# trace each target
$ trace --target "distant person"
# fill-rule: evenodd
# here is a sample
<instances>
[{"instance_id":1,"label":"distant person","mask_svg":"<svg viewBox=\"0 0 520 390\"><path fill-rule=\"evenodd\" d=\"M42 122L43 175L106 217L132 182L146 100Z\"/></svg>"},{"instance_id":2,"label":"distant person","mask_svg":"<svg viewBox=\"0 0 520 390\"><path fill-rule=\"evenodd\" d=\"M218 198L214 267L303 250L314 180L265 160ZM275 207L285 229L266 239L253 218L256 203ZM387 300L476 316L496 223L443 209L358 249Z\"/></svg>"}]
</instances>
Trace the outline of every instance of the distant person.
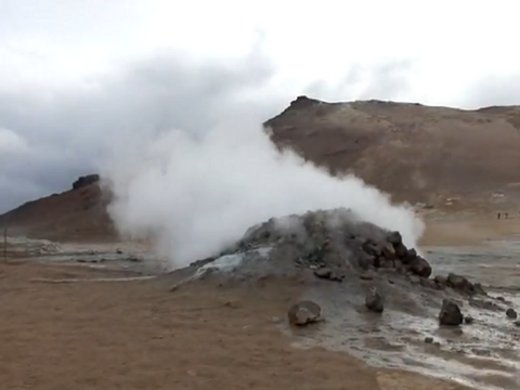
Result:
<instances>
[{"instance_id":1,"label":"distant person","mask_svg":"<svg viewBox=\"0 0 520 390\"><path fill-rule=\"evenodd\" d=\"M497 212L497 219L500 220L501 216L501 215L500 211L498 214Z\"/></svg>"}]
</instances>

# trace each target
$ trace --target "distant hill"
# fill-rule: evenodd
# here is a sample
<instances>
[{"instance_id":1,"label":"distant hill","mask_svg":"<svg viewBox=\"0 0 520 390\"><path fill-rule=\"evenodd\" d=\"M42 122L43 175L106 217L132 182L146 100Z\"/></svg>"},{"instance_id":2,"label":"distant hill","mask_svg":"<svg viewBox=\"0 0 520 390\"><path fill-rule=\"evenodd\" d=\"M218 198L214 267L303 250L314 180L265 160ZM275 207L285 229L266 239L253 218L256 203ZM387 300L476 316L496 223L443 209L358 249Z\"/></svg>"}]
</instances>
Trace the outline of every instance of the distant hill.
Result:
<instances>
[{"instance_id":1,"label":"distant hill","mask_svg":"<svg viewBox=\"0 0 520 390\"><path fill-rule=\"evenodd\" d=\"M106 209L110 196L102 192L99 183L99 175L88 175L80 178L73 183L73 188L60 194L56 194L26 203L19 207L5 214L0 216L0 226L7 222L9 235L23 235L33 238L41 238L64 241L112 241L118 237Z\"/></svg>"},{"instance_id":2,"label":"distant hill","mask_svg":"<svg viewBox=\"0 0 520 390\"><path fill-rule=\"evenodd\" d=\"M520 203L520 107L490 107L472 111L441 107L432 107L416 104L375 101L361 101L346 103L328 103L301 96L290 104L285 111L265 123L272 141L280 148L291 148L306 159L325 167L335 174L354 173L369 183L391 194L394 200L403 201L456 210L463 209L496 209L517 207Z\"/></svg>"}]
</instances>

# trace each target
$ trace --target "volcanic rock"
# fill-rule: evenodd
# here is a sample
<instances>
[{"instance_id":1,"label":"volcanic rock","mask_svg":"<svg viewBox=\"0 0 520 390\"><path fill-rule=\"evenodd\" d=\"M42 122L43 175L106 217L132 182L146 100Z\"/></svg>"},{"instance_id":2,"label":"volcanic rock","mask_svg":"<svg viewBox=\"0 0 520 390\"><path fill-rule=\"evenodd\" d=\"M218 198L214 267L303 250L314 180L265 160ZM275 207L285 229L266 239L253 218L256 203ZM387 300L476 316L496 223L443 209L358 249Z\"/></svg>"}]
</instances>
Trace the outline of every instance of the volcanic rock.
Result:
<instances>
[{"instance_id":1,"label":"volcanic rock","mask_svg":"<svg viewBox=\"0 0 520 390\"><path fill-rule=\"evenodd\" d=\"M321 307L314 302L310 301L300 301L289 308L288 313L288 319L290 324L297 326L304 326L313 323L318 322L321 318Z\"/></svg>"},{"instance_id":2,"label":"volcanic rock","mask_svg":"<svg viewBox=\"0 0 520 390\"><path fill-rule=\"evenodd\" d=\"M439 316L439 321L440 325L455 326L460 325L463 321L463 316L458 305L454 302L445 298L442 303L442 307Z\"/></svg>"},{"instance_id":3,"label":"volcanic rock","mask_svg":"<svg viewBox=\"0 0 520 390\"><path fill-rule=\"evenodd\" d=\"M517 317L517 313L514 309L510 308L509 307L506 311L506 314L508 318L512 319L516 319Z\"/></svg>"},{"instance_id":4,"label":"volcanic rock","mask_svg":"<svg viewBox=\"0 0 520 390\"><path fill-rule=\"evenodd\" d=\"M394 245L395 253L396 257L400 259L406 259L408 255L408 250L404 244L402 243L398 243L400 244Z\"/></svg>"},{"instance_id":5,"label":"volcanic rock","mask_svg":"<svg viewBox=\"0 0 520 390\"><path fill-rule=\"evenodd\" d=\"M337 281L339 282L343 280L345 275L341 275L335 272L331 269L328 267L324 267L315 270L314 273L315 276L321 279L325 279L333 281Z\"/></svg>"},{"instance_id":6,"label":"volcanic rock","mask_svg":"<svg viewBox=\"0 0 520 390\"><path fill-rule=\"evenodd\" d=\"M464 277L456 274L450 273L447 278L446 285L460 292L467 294L475 294L477 290L473 284Z\"/></svg>"},{"instance_id":7,"label":"volcanic rock","mask_svg":"<svg viewBox=\"0 0 520 390\"><path fill-rule=\"evenodd\" d=\"M402 237L400 233L396 231L390 233L387 238L388 242L395 246L401 244L402 242Z\"/></svg>"},{"instance_id":8,"label":"volcanic rock","mask_svg":"<svg viewBox=\"0 0 520 390\"><path fill-rule=\"evenodd\" d=\"M73 184L72 186L74 190L84 187L90 184L98 182L100 180L100 176L97 174L89 174L91 175L82 176L77 179Z\"/></svg>"},{"instance_id":9,"label":"volcanic rock","mask_svg":"<svg viewBox=\"0 0 520 390\"><path fill-rule=\"evenodd\" d=\"M410 272L421 277L427 278L431 275L432 269L429 263L423 258L419 256L418 256L410 263L409 268Z\"/></svg>"},{"instance_id":10,"label":"volcanic rock","mask_svg":"<svg viewBox=\"0 0 520 390\"><path fill-rule=\"evenodd\" d=\"M371 311L378 313L382 313L384 309L384 299L379 293L376 288L372 288L365 298L365 306Z\"/></svg>"},{"instance_id":11,"label":"volcanic rock","mask_svg":"<svg viewBox=\"0 0 520 390\"><path fill-rule=\"evenodd\" d=\"M411 248L412 249L408 249L407 252L406 256L404 256L401 260L403 264L408 264L412 262L417 256L417 253L415 249Z\"/></svg>"}]
</instances>

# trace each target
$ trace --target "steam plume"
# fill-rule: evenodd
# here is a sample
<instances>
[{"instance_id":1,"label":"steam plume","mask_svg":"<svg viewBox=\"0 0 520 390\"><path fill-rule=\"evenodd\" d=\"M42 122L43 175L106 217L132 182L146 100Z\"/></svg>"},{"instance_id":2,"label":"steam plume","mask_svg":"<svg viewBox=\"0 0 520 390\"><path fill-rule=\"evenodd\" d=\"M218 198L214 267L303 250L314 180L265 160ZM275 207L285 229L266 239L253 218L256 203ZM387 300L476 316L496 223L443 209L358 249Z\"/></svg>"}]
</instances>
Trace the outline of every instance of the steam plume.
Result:
<instances>
[{"instance_id":1,"label":"steam plume","mask_svg":"<svg viewBox=\"0 0 520 390\"><path fill-rule=\"evenodd\" d=\"M170 260L173 267L182 266L195 259L211 255L239 238L250 226L273 217L319 209L342 207L350 208L358 217L388 229L400 230L407 244L414 245L422 232L422 223L409 208L391 206L386 195L368 186L355 176L334 177L291 152L279 153L255 120L240 120L236 117L222 121L220 125L203 135L176 130L158 135L155 139L139 143L119 154L106 174L115 194L115 200L109 210L120 232L136 237L153 239L159 252Z\"/></svg>"}]
</instances>

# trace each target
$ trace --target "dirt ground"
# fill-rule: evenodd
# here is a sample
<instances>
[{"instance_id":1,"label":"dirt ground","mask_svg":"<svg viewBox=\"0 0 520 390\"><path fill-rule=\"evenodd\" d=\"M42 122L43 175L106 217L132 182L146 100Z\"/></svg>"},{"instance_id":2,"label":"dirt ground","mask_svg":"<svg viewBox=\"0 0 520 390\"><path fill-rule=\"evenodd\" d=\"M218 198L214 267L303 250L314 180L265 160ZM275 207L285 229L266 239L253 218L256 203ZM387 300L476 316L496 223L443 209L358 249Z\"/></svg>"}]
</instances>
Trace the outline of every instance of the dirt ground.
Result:
<instances>
[{"instance_id":1,"label":"dirt ground","mask_svg":"<svg viewBox=\"0 0 520 390\"><path fill-rule=\"evenodd\" d=\"M424 246L470 246L483 245L488 241L515 238L520 238L520 214L516 215L511 214L508 219L497 219L496 213L482 213L469 215L465 216L459 213L454 215L432 215L425 217L426 227L424 234L419 243Z\"/></svg>"},{"instance_id":2,"label":"dirt ground","mask_svg":"<svg viewBox=\"0 0 520 390\"><path fill-rule=\"evenodd\" d=\"M235 286L219 286L205 280L169 291L174 282L169 276L143 281L121 282L62 282L72 279L82 280L108 276L104 272L79 267L36 264L19 260L0 263L0 388L5 389L226 389L379 389L384 390L457 389L461 386L405 372L375 369L345 354L331 352L321 349L301 350L291 346L291 341L279 328L285 325L285 313L290 303L297 299L301 287L298 280L266 280L246 288Z\"/></svg>"}]
</instances>

